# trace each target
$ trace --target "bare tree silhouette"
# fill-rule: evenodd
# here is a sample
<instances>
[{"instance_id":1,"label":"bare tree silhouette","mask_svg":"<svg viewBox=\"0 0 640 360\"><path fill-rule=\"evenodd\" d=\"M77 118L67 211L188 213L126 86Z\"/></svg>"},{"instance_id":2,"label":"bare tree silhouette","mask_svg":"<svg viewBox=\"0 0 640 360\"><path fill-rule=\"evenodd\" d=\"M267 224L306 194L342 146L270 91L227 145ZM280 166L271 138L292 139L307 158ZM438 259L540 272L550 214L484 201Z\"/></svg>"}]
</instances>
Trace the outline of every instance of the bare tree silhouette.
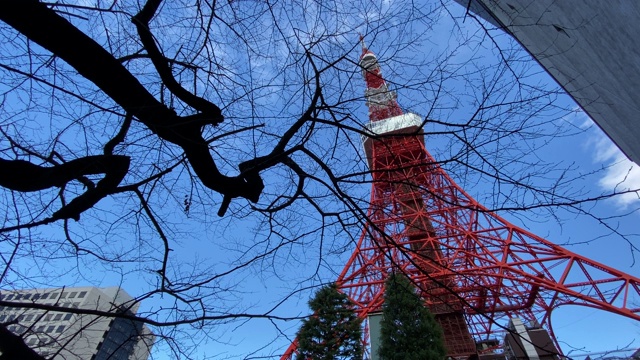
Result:
<instances>
[{"instance_id":1,"label":"bare tree silhouette","mask_svg":"<svg viewBox=\"0 0 640 360\"><path fill-rule=\"evenodd\" d=\"M4 211L0 248L2 289L36 288L62 286L61 281L90 282L115 274L125 287L133 281L140 284L134 298L145 305L137 315L96 311L89 314L140 321L153 327L160 347L178 358L190 358L200 339L217 339L217 326L261 319L272 322L277 334L285 333L283 322L304 315L285 311L289 301L317 286L343 257L366 218L369 176L360 142L367 120L360 69L358 31L379 49L394 91L411 100L399 101L423 116L425 133L442 166L464 186L491 189L479 198L491 209L558 217L558 209L588 216L625 240L631 236L616 229L615 221L591 210L594 203L631 190L595 194L580 186L586 175L576 167L535 156L550 140L582 131L561 120L572 108L558 99L563 96L514 44L476 23L466 23L440 2L416 3L329 1L258 2L250 1L61 1L12 0L0 4L0 132L0 191ZM273 279L283 286L267 305L244 303L253 281L265 283ZM3 353L31 351L19 340L0 344ZM25 309L42 305L2 300L0 306ZM50 306L42 310L87 314L87 310ZM447 35L447 41L433 41L430 34Z\"/></svg>"}]
</instances>

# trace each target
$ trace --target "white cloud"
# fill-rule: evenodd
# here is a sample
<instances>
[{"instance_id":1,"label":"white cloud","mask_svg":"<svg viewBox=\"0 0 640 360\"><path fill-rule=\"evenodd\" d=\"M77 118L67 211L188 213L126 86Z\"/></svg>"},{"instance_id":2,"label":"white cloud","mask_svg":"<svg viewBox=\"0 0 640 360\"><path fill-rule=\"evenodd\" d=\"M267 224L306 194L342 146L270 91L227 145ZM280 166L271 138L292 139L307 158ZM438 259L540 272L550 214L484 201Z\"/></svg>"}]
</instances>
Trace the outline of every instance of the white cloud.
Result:
<instances>
[{"instance_id":1,"label":"white cloud","mask_svg":"<svg viewBox=\"0 0 640 360\"><path fill-rule=\"evenodd\" d=\"M591 127L590 131L590 139L587 144L590 151L593 151L593 162L602 164L604 170L604 174L597 184L600 189L606 192L622 192L631 190L640 189L640 167L636 164L630 161L607 136L597 126L593 126L593 122L584 114L585 119L580 126L584 128ZM624 209L630 205L639 201L640 192L631 192L616 196L612 199Z\"/></svg>"}]
</instances>

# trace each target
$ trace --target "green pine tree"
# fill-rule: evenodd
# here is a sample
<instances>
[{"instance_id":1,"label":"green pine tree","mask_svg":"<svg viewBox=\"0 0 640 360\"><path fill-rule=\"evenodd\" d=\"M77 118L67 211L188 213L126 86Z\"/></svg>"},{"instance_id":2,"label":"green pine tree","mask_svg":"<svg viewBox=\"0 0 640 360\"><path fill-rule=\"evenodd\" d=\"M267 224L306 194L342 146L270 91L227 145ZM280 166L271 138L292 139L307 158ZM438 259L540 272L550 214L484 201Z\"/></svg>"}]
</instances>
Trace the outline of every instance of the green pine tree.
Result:
<instances>
[{"instance_id":1,"label":"green pine tree","mask_svg":"<svg viewBox=\"0 0 640 360\"><path fill-rule=\"evenodd\" d=\"M345 294L339 292L336 284L332 284L319 290L309 304L314 315L304 321L297 335L298 343L298 351L297 360L361 360L363 356L361 321L354 311L353 304Z\"/></svg>"},{"instance_id":2,"label":"green pine tree","mask_svg":"<svg viewBox=\"0 0 640 360\"><path fill-rule=\"evenodd\" d=\"M428 309L424 306L424 302L416 292L414 286L407 277L402 274L392 274L385 283L386 287L384 298L383 315L381 322L381 335L379 351L380 360L444 360L446 353L442 329Z\"/></svg>"}]
</instances>

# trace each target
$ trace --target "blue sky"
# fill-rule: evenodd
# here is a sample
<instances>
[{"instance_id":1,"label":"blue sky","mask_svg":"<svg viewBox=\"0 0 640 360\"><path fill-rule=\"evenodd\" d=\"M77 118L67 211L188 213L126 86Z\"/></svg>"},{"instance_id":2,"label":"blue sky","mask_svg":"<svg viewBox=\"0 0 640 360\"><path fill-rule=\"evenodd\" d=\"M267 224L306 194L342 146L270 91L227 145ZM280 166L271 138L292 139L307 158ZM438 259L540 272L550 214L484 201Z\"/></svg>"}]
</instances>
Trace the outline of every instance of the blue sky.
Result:
<instances>
[{"instance_id":1,"label":"blue sky","mask_svg":"<svg viewBox=\"0 0 640 360\"><path fill-rule=\"evenodd\" d=\"M181 79L209 97L224 104L228 125L208 130L212 136L229 129L265 123L265 128L217 143L224 155L221 167L231 173L239 161L255 155L252 145L263 140L267 145L254 149L259 155L277 140L277 136L305 109L309 96L298 89L310 72L299 43L320 40L314 50L328 58L346 56L323 78L327 101L339 103L348 115L343 124L357 128L368 121L363 97L364 84L356 64L360 54L358 35L363 33L370 49L379 56L384 76L397 91L400 106L436 121L427 123L426 147L439 161L468 152L453 135L457 125L468 121L482 99L490 103L513 99L521 91L536 94L553 91L538 101L528 101L513 109L485 110L476 125L489 124L501 131L526 120L525 131L496 140L493 133L477 127L464 134L474 139L483 153L514 177L531 171L530 180L540 187L550 186L559 178L573 179L563 190L579 199L619 190L640 188L640 169L628 161L534 62L499 30L489 30L489 35L456 4L418 7L410 14L404 1L386 1L336 4L341 15L307 2L303 9L283 5L275 16L281 27L277 32L267 16L259 16L245 30L256 39L255 48L246 49L230 35L212 46L217 60L238 75L222 85L209 78ZM345 230L331 218L323 219L310 205L298 203L274 218L254 214L247 203L235 200L227 217L217 218L215 213L221 197L190 181L186 168L178 168L155 190L151 203L170 240L170 273L194 282L213 274L221 274L267 251L278 250L226 276L220 276L200 289L210 310L261 313L275 306L274 316L296 317L309 315L306 302L317 286L334 280L351 252L361 227L348 216ZM141 261L106 264L84 255L77 259L58 224L33 231L27 251L36 248L41 256L21 255L16 271L2 287L35 287L73 285L122 286L135 297L157 287L161 242L135 201L124 194L103 201L70 227L73 238L85 246L125 260L133 258ZM580 208L602 218L625 237L617 236L592 217L569 209L551 207L521 211L499 211L499 215L570 250L639 277L640 269L628 242L637 243L639 197L632 193L601 201L585 203ZM184 350L196 358L258 358L282 353L297 330L299 321L241 320L224 323L208 323L201 332L197 324L175 335L188 346ZM566 353L579 354L640 345L634 341L640 329L635 321L588 308L574 307L554 312L554 329ZM340 176L366 170L357 133L319 125L309 144ZM445 165L454 179L485 206L501 208L523 203L536 205L536 194L482 177L459 166ZM117 126L101 118L91 124L104 126L103 134L85 135L83 127L34 116L30 133L43 148L54 132L46 126L67 128L65 136L75 147L68 154L91 152L76 137L95 144ZM141 172L156 165L156 160L171 162L174 149L160 150L150 148L145 130L135 125L122 152L145 156L138 163ZM170 16L161 18L158 23L169 24L158 37L167 53L180 53L182 44L173 39L189 39L190 23L177 22ZM278 168L265 172L265 194L259 206L294 188L290 170ZM142 311L157 312L162 320L181 318L165 310L174 303L169 296L155 296L142 302ZM337 198L317 182L309 185L309 191L326 210L345 210ZM364 184L343 184L345 191L365 206L370 186L363 175ZM154 348L154 359L173 358L166 342ZM320 168L307 161L304 169L326 181ZM107 31L99 26L85 29L102 41ZM248 2L234 2L241 10L259 12L258 7ZM514 88L510 70L519 75L526 86ZM53 192L25 199L25 204L56 196ZM183 206L184 196L193 196L193 203L188 213ZM511 68L499 67L501 55L510 60ZM475 165L484 165L473 153L469 158ZM247 98L258 106L250 110ZM244 94L253 86L261 89ZM296 159L309 160L298 153ZM12 198L4 193L6 204Z\"/></svg>"}]
</instances>

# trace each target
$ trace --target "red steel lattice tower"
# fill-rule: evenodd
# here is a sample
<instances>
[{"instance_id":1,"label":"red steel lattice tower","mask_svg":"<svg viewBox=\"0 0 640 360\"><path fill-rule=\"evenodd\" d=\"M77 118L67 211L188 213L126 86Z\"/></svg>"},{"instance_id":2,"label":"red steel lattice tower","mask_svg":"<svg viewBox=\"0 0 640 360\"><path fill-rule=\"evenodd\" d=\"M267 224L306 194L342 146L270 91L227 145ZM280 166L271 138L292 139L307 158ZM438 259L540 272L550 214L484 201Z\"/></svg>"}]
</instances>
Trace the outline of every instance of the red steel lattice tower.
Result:
<instances>
[{"instance_id":1,"label":"red steel lattice tower","mask_svg":"<svg viewBox=\"0 0 640 360\"><path fill-rule=\"evenodd\" d=\"M425 149L421 117L414 114L404 114L382 76L377 58L363 43L363 50L360 63L367 86L365 93L370 119L363 142L372 177L372 186L368 221L354 251L337 281L339 288L353 300L361 318L379 312L383 301L384 281L392 270L403 271L418 285L426 304L443 327L448 354L455 358L464 358L476 352L476 340L487 340L504 326L509 318L519 318L525 322L541 324L553 335L550 316L553 309L566 304L581 305L603 310L640 320L640 308L631 305L640 298L640 279L583 257L513 225L481 205L454 182ZM297 346L295 341L281 358L292 359Z\"/></svg>"}]
</instances>

